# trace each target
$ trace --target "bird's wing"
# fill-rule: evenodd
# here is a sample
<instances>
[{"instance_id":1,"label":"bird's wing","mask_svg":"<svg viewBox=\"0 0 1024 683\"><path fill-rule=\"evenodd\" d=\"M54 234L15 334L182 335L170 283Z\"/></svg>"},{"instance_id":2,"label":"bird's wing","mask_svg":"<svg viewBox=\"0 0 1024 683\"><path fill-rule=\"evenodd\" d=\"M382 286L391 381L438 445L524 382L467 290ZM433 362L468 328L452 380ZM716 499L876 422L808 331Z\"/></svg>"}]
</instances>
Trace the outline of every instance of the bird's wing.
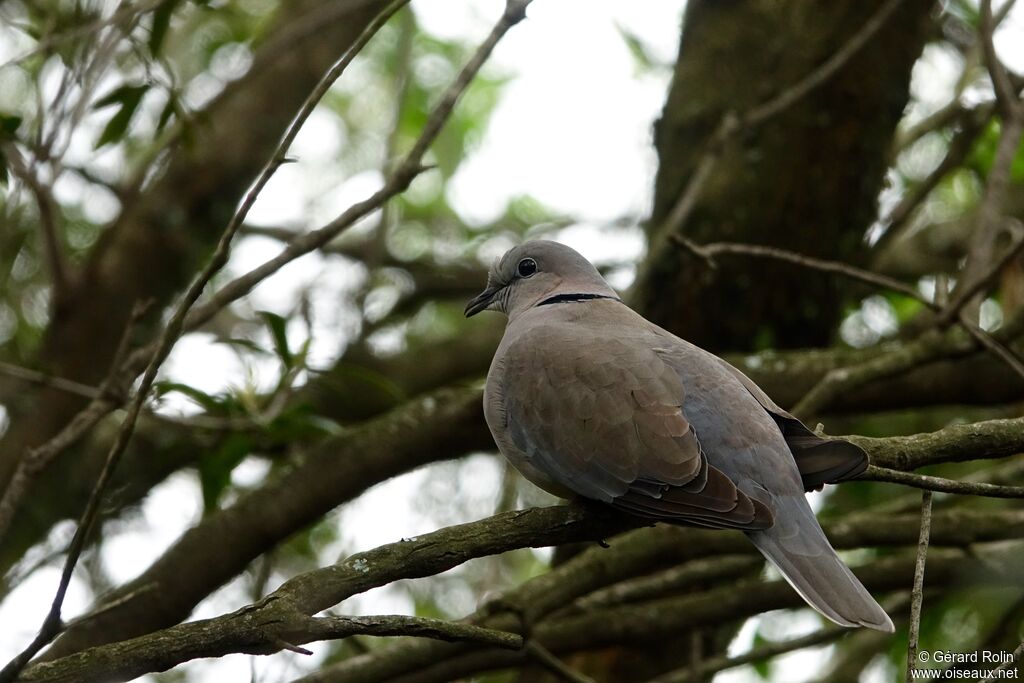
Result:
<instances>
[{"instance_id":1,"label":"bird's wing","mask_svg":"<svg viewBox=\"0 0 1024 683\"><path fill-rule=\"evenodd\" d=\"M634 514L658 520L716 528L762 529L772 525L772 513L765 505L741 492L727 475L709 463L696 434L682 410L684 388L678 374L651 348L634 340L585 334L571 326L547 326L521 338L508 349L501 391L506 435L527 460L556 483L585 497L601 500Z\"/></svg>"},{"instance_id":2,"label":"bird's wing","mask_svg":"<svg viewBox=\"0 0 1024 683\"><path fill-rule=\"evenodd\" d=\"M825 484L835 483L855 477L865 471L868 465L867 455L859 446L842 439L822 437L816 434L795 417L777 405L763 390L741 371L722 359L715 357L718 362L737 378L740 382L777 423L793 455L799 469L805 491L819 489Z\"/></svg>"}]
</instances>

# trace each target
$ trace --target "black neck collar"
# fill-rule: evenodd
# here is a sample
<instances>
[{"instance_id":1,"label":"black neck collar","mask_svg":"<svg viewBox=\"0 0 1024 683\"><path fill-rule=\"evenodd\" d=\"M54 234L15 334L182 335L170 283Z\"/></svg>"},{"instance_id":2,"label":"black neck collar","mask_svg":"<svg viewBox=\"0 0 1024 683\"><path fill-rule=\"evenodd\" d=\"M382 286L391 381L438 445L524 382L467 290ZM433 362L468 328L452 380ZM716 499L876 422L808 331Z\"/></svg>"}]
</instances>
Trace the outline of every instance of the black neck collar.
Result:
<instances>
[{"instance_id":1,"label":"black neck collar","mask_svg":"<svg viewBox=\"0 0 1024 683\"><path fill-rule=\"evenodd\" d=\"M599 299L607 299L620 302L622 300L614 296L594 293L564 293L547 298L535 305L540 306L552 304L578 302Z\"/></svg>"}]
</instances>

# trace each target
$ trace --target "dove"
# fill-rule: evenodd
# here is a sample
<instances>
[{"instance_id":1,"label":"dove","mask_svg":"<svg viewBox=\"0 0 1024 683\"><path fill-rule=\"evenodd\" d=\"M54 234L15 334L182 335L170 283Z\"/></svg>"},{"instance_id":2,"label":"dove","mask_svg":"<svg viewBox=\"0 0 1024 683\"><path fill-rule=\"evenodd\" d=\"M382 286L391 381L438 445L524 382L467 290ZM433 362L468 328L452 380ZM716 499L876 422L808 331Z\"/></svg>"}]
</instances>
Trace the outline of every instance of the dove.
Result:
<instances>
[{"instance_id":1,"label":"dove","mask_svg":"<svg viewBox=\"0 0 1024 683\"><path fill-rule=\"evenodd\" d=\"M467 318L487 309L506 314L507 325L488 372L484 393L484 416L498 449L528 480L558 497L592 499L646 520L711 529L741 530L809 605L836 624L894 632L890 618L833 550L806 499L805 492L861 474L867 466L867 454L851 442L819 436L773 402L755 383L729 363L653 324L627 306L588 260L570 247L541 239L513 247L491 267L485 289L465 306Z\"/></svg>"}]
</instances>

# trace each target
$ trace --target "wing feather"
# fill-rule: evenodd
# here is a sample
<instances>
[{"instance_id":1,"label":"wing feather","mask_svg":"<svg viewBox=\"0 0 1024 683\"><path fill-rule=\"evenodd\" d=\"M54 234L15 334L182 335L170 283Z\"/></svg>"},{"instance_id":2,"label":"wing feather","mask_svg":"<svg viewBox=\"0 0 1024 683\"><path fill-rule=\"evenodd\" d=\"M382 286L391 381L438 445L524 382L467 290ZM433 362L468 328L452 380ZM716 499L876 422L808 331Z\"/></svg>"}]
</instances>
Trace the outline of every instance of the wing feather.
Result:
<instances>
[{"instance_id":1,"label":"wing feather","mask_svg":"<svg viewBox=\"0 0 1024 683\"><path fill-rule=\"evenodd\" d=\"M662 521L714 528L763 529L774 523L769 507L741 492L727 475L709 463L696 434L683 412L684 388L678 374L651 348L615 338L596 339L590 344L566 336L563 329L545 329L545 344L526 338L509 350L503 395L507 432L514 445L524 454L529 462L559 485L583 496L601 500L632 514Z\"/></svg>"}]
</instances>

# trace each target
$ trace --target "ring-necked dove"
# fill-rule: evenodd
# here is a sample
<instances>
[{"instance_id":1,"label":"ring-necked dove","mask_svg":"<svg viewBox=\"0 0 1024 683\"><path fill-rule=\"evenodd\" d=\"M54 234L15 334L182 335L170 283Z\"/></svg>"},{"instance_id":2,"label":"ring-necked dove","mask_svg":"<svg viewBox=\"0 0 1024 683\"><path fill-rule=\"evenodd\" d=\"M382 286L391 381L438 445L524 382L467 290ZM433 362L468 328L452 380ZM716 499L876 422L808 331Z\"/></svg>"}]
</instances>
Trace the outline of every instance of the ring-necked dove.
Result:
<instances>
[{"instance_id":1,"label":"ring-necked dove","mask_svg":"<svg viewBox=\"0 0 1024 683\"><path fill-rule=\"evenodd\" d=\"M484 310L499 310L508 316L507 327L490 367L484 394L485 419L500 450L529 481L560 497L583 496L652 520L699 527L742 530L811 606L839 625L893 631L892 621L832 549L803 493L861 473L868 463L864 451L847 441L821 438L778 406L746 376L726 362L651 323L625 305L590 262L569 247L550 241L531 241L510 250L491 268L486 289L466 306L467 317Z\"/></svg>"}]
</instances>

